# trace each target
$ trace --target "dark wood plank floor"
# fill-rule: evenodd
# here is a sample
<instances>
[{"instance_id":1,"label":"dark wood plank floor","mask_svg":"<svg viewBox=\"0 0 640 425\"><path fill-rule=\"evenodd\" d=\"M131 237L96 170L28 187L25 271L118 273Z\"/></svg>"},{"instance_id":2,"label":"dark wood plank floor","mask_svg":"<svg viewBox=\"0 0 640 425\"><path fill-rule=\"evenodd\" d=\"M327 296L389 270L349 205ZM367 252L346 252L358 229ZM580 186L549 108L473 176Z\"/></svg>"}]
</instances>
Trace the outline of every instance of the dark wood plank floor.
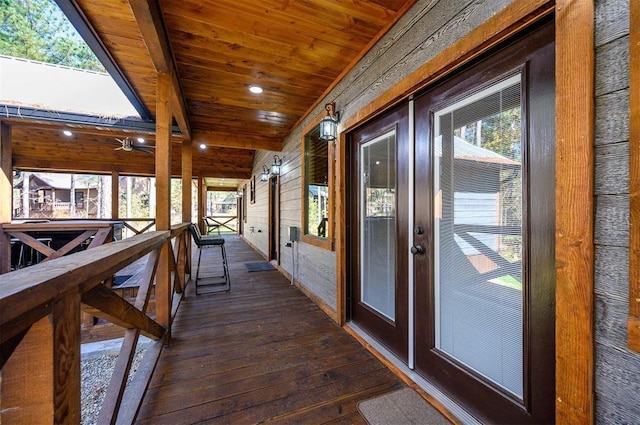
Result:
<instances>
[{"instance_id":1,"label":"dark wood plank floor","mask_svg":"<svg viewBox=\"0 0 640 425\"><path fill-rule=\"evenodd\" d=\"M405 385L391 372L329 318L277 271L247 272L244 263L264 260L239 237L228 237L226 244L232 282L232 292L196 296L191 285L174 322L172 343L163 351L138 418L140 424L228 423L233 424L269 422L314 424L327 423L366 423L355 408L359 401L401 388ZM209 249L203 253L203 265L219 259L218 250Z\"/></svg>"}]
</instances>

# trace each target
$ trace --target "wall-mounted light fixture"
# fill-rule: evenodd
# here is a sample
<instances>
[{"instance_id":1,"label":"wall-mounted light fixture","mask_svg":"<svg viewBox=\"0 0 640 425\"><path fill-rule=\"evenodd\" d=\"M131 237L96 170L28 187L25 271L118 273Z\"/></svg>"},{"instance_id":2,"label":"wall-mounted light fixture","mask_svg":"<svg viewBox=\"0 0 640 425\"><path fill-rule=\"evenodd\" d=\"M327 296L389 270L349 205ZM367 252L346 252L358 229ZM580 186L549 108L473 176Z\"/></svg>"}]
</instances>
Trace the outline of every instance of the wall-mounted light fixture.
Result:
<instances>
[{"instance_id":1,"label":"wall-mounted light fixture","mask_svg":"<svg viewBox=\"0 0 640 425\"><path fill-rule=\"evenodd\" d=\"M239 197L243 197L243 192L242 190L238 190L237 192L237 196Z\"/></svg>"},{"instance_id":2,"label":"wall-mounted light fixture","mask_svg":"<svg viewBox=\"0 0 640 425\"><path fill-rule=\"evenodd\" d=\"M276 154L275 156L274 154L274 161L271 166L271 174L274 175L279 176L280 174L282 161L280 157Z\"/></svg>"},{"instance_id":3,"label":"wall-mounted light fixture","mask_svg":"<svg viewBox=\"0 0 640 425\"><path fill-rule=\"evenodd\" d=\"M325 110L327 111L327 115L320 122L320 134L319 139L328 142L336 140L337 136L337 125L339 121L339 114L335 110L335 103L329 103L325 105Z\"/></svg>"},{"instance_id":4,"label":"wall-mounted light fixture","mask_svg":"<svg viewBox=\"0 0 640 425\"><path fill-rule=\"evenodd\" d=\"M264 182L268 181L269 175L269 170L267 166L263 166L261 175L260 176L260 180Z\"/></svg>"}]
</instances>

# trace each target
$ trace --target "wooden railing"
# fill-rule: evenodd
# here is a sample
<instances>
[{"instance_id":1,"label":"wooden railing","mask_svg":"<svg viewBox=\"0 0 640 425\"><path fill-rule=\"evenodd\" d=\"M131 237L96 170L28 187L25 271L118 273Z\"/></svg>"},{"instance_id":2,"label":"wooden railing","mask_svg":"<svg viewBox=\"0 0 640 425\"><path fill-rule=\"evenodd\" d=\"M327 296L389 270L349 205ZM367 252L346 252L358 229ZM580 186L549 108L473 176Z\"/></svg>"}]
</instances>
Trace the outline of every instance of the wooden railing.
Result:
<instances>
[{"instance_id":1,"label":"wooden railing","mask_svg":"<svg viewBox=\"0 0 640 425\"><path fill-rule=\"evenodd\" d=\"M146 233L12 272L0 276L0 364L2 371L0 394L0 423L80 423L80 311L84 310L126 328L126 333L100 414L99 423L133 422L163 346L170 332L170 325L163 327L159 323L170 323L177 309L190 273L190 243L189 222L172 227L171 231L159 231ZM146 260L145 269L136 300L132 305L101 283L119 270L144 256ZM146 314L162 250L167 246L172 253L169 268L172 272L167 284L155 288L156 296L172 300L172 307L167 314L171 317L158 317L154 320ZM126 384L140 333L156 341L145 353L142 363L130 384Z\"/></svg>"},{"instance_id":2,"label":"wooden railing","mask_svg":"<svg viewBox=\"0 0 640 425\"><path fill-rule=\"evenodd\" d=\"M237 232L237 215L221 215L217 216L207 216L203 218L206 227L202 230L205 234L216 233L220 233L220 231L229 231L235 233Z\"/></svg>"},{"instance_id":3,"label":"wooden railing","mask_svg":"<svg viewBox=\"0 0 640 425\"><path fill-rule=\"evenodd\" d=\"M148 231L155 226L155 218L124 218L106 219L95 218L97 219L81 218L78 219L74 218L49 218L46 220L53 221L91 220L106 221L104 220L115 221L119 221L123 223L125 228L129 230L134 235L142 234ZM142 224L138 226L135 224Z\"/></svg>"},{"instance_id":4,"label":"wooden railing","mask_svg":"<svg viewBox=\"0 0 640 425\"><path fill-rule=\"evenodd\" d=\"M122 221L126 229L130 231L135 235L144 233L152 228L155 224L155 218L118 218L117 221ZM134 223L141 223L143 224L141 228L135 226Z\"/></svg>"}]
</instances>

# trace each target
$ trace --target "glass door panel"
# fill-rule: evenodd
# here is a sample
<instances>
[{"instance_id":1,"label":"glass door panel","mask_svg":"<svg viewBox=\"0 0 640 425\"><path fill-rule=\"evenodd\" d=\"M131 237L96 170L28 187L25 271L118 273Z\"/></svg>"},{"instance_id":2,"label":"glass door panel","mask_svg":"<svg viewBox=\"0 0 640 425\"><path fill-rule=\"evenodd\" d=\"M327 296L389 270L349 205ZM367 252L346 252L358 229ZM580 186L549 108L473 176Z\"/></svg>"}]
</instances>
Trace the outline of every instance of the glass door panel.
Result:
<instances>
[{"instance_id":1,"label":"glass door panel","mask_svg":"<svg viewBox=\"0 0 640 425\"><path fill-rule=\"evenodd\" d=\"M396 146L395 131L392 131L360 146L360 194L361 204L360 215L361 283L360 291L362 303L391 321L395 321L396 271Z\"/></svg>"},{"instance_id":2,"label":"glass door panel","mask_svg":"<svg viewBox=\"0 0 640 425\"><path fill-rule=\"evenodd\" d=\"M523 396L523 206L522 202L523 188L521 149L522 139L521 76L519 74L434 113L434 206L435 348L448 357L522 400Z\"/></svg>"}]
</instances>

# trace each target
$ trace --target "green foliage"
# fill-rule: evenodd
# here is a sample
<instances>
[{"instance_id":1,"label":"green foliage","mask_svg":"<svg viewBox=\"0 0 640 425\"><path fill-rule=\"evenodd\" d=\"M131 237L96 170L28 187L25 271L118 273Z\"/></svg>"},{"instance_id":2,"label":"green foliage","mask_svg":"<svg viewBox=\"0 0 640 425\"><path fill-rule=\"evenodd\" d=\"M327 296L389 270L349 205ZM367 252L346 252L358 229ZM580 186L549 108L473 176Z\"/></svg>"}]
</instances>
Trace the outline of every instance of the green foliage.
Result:
<instances>
[{"instance_id":1,"label":"green foliage","mask_svg":"<svg viewBox=\"0 0 640 425\"><path fill-rule=\"evenodd\" d=\"M0 54L10 56L96 71L106 72L93 53L78 34L53 0L0 0Z\"/></svg>"}]
</instances>

